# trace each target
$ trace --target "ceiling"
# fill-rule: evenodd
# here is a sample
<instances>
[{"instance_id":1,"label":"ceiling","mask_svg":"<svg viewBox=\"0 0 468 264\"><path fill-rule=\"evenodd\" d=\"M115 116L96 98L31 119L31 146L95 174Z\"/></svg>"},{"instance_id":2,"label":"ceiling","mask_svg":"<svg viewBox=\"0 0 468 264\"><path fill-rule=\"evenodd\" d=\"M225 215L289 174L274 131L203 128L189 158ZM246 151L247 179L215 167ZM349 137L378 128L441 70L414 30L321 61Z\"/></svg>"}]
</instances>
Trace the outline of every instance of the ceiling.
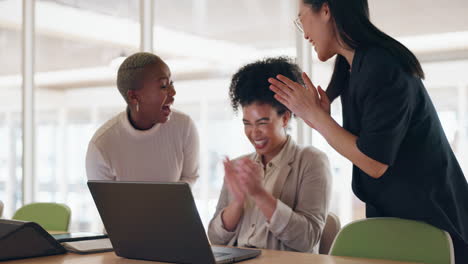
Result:
<instances>
[{"instance_id":1,"label":"ceiling","mask_svg":"<svg viewBox=\"0 0 468 264\"><path fill-rule=\"evenodd\" d=\"M214 61L213 66L235 59L237 53L257 53L275 49L294 48L295 38L295 29L291 20L296 16L294 0L155 0L155 41L156 53L160 52L168 59L188 59L198 55L197 60ZM127 55L138 50L139 31L139 1L133 0L37 0L36 31L36 70L40 72L106 66L115 58L121 55ZM451 32L468 32L468 0L458 0L437 1L431 0L369 0L372 21L382 30L397 38ZM0 0L0 30L0 75L18 74L20 70L20 51L21 1L13 0ZM99 32L99 22L84 28L79 31L74 27L65 25L82 25L90 19L106 19L109 26L118 22L119 26L104 27L105 32ZM467 52L467 47L457 50L454 56ZM203 45L209 45L211 50L203 50ZM7 5L10 9L1 8Z\"/></svg>"},{"instance_id":2,"label":"ceiling","mask_svg":"<svg viewBox=\"0 0 468 264\"><path fill-rule=\"evenodd\" d=\"M252 38L257 39L266 38L263 43L282 42L276 35L278 29L292 25L291 15L295 13L293 0L154 0L156 23L175 30L184 31L215 39L224 39L242 44L250 44ZM468 0L448 0L444 1L436 0L368 0L372 21L380 28L396 37L459 31L468 31ZM42 0L59 4L109 15L127 18L137 21L139 12L138 1L132 0Z\"/></svg>"}]
</instances>

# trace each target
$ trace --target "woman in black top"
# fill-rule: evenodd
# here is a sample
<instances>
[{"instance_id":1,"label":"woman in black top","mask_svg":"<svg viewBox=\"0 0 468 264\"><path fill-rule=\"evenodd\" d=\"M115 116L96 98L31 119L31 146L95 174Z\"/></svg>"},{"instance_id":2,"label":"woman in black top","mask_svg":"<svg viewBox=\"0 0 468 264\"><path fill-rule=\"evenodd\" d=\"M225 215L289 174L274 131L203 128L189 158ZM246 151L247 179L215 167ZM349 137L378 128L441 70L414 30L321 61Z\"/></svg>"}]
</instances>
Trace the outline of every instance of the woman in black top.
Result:
<instances>
[{"instance_id":1,"label":"woman in black top","mask_svg":"<svg viewBox=\"0 0 468 264\"><path fill-rule=\"evenodd\" d=\"M326 92L320 86L316 88L304 72L305 87L281 75L269 79L276 98L309 125L323 135L330 145L354 164L352 188L355 194L366 203L366 217L397 217L424 221L449 232L454 243L456 263L468 263L468 184L446 138L434 107L422 82L424 73L416 57L404 46L378 29L370 22L367 0L300 0L299 16L295 22L308 41L314 46L320 60L324 62L337 54L333 75ZM341 97L343 109L343 128L330 117L330 104L336 97Z\"/></svg>"}]
</instances>

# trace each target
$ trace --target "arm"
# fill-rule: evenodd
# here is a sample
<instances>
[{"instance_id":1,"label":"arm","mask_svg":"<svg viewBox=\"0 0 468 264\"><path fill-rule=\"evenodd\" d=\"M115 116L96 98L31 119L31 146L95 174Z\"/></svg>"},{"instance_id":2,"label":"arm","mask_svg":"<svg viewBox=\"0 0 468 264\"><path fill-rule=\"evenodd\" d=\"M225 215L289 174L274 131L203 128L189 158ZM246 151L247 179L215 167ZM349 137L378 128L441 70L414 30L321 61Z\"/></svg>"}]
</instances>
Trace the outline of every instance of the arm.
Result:
<instances>
[{"instance_id":1,"label":"arm","mask_svg":"<svg viewBox=\"0 0 468 264\"><path fill-rule=\"evenodd\" d=\"M261 166L257 164L248 158L238 160L236 167L237 173L235 178L238 182L238 186L243 192L252 196L256 205L260 210L269 222L271 218L276 209L277 199L267 192L263 186L262 182L263 172Z\"/></svg>"},{"instance_id":2,"label":"arm","mask_svg":"<svg viewBox=\"0 0 468 264\"><path fill-rule=\"evenodd\" d=\"M184 156L182 172L181 176L180 181L188 183L192 187L195 183L199 176L199 139L198 132L195 125L192 120L188 118L189 122L188 123L187 135L184 142Z\"/></svg>"},{"instance_id":3,"label":"arm","mask_svg":"<svg viewBox=\"0 0 468 264\"><path fill-rule=\"evenodd\" d=\"M236 232L233 230L230 231L226 229L222 219L223 213L232 202L230 201L228 191L226 184L226 180L224 181L216 209L216 211L212 219L209 224L207 233L211 243L219 245L227 245L231 239L235 236Z\"/></svg>"},{"instance_id":4,"label":"arm","mask_svg":"<svg viewBox=\"0 0 468 264\"><path fill-rule=\"evenodd\" d=\"M359 100L362 105L361 128L359 138L340 127L330 116L319 113L316 118L315 127L338 152L347 158L368 175L374 178L380 178L396 160L401 144L407 133L411 123L413 108L415 104L415 89L411 89L408 85L408 80L402 72L393 67L378 67L370 73L366 82L362 84L365 91ZM305 119L311 120L310 112Z\"/></svg>"},{"instance_id":5,"label":"arm","mask_svg":"<svg viewBox=\"0 0 468 264\"><path fill-rule=\"evenodd\" d=\"M273 215L269 224L269 229L277 239L281 240L283 244L298 251L305 252L312 252L314 247L319 243L326 221L331 193L331 174L328 159L324 154L309 156L309 164L305 165L304 173L298 190L297 201L295 208L291 208L278 199L277 208Z\"/></svg>"},{"instance_id":6,"label":"arm","mask_svg":"<svg viewBox=\"0 0 468 264\"><path fill-rule=\"evenodd\" d=\"M226 231L233 232L236 228L240 220L243 213L243 204L240 203L234 200L229 203L229 204L221 213L221 217L223 225Z\"/></svg>"},{"instance_id":7,"label":"arm","mask_svg":"<svg viewBox=\"0 0 468 264\"><path fill-rule=\"evenodd\" d=\"M95 143L91 141L88 146L86 157L86 171L88 180L115 180L116 176L113 174L108 161L104 157L102 153L99 149L95 144Z\"/></svg>"},{"instance_id":8,"label":"arm","mask_svg":"<svg viewBox=\"0 0 468 264\"><path fill-rule=\"evenodd\" d=\"M320 121L316 122L316 129L338 153L344 156L368 175L373 178L380 178L385 173L389 166L371 158L365 154L358 148L357 143L358 138L340 126L336 122L331 116L324 114L318 117ZM306 123L311 124L308 119L304 119Z\"/></svg>"},{"instance_id":9,"label":"arm","mask_svg":"<svg viewBox=\"0 0 468 264\"><path fill-rule=\"evenodd\" d=\"M383 175L394 160L402 138L408 126L409 99L408 92L404 85L395 83L394 79L382 81L378 78L370 79L368 86L378 88L371 89L364 103L363 132L359 138L338 125L332 118L324 105L330 105L327 95L322 89L317 90L304 72L303 77L307 88L283 76L278 76L278 80L272 78L268 79L271 84L270 89L276 93L275 98L285 105L304 120L307 124L321 133L331 146L372 178L379 178Z\"/></svg>"},{"instance_id":10,"label":"arm","mask_svg":"<svg viewBox=\"0 0 468 264\"><path fill-rule=\"evenodd\" d=\"M262 188L258 194L253 195L254 200L256 205L260 210L263 214L267 220L267 222L270 222L272 217L277 209L277 200L273 195L269 193L264 189Z\"/></svg>"},{"instance_id":11,"label":"arm","mask_svg":"<svg viewBox=\"0 0 468 264\"><path fill-rule=\"evenodd\" d=\"M330 175L328 160L325 155L321 156L312 155L305 160L315 164L307 164L310 168L306 169L300 185L298 204L294 210L280 200L274 197L263 188L262 181L262 168L254 162L248 159L243 159L238 162L237 167L239 172L237 175L244 191L252 196L256 205L266 218L268 227L275 237L287 246L296 250L306 252L312 252L314 247L320 239L322 230L325 222L328 206L330 187L329 181Z\"/></svg>"},{"instance_id":12,"label":"arm","mask_svg":"<svg viewBox=\"0 0 468 264\"><path fill-rule=\"evenodd\" d=\"M225 171L225 181L230 194L232 194L234 197L227 207L225 208L221 214L222 223L225 229L230 232L235 230L240 220L243 213L243 209L245 198L245 194L242 190L237 180L236 173L237 173L234 165L227 157L226 160L223 162Z\"/></svg>"}]
</instances>

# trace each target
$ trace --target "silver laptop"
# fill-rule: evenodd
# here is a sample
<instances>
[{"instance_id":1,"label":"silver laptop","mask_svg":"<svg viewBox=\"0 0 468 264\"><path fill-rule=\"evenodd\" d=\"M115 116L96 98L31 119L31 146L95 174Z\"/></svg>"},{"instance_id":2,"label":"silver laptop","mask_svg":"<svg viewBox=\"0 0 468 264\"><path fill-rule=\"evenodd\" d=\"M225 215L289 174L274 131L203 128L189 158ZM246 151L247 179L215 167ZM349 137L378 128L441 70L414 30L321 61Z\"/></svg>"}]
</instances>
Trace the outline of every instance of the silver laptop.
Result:
<instances>
[{"instance_id":1,"label":"silver laptop","mask_svg":"<svg viewBox=\"0 0 468 264\"><path fill-rule=\"evenodd\" d=\"M208 240L197 210L190 188L186 183L161 183L98 181L88 181L88 185L113 247L116 255L127 258L179 263L209 264L220 263L232 263L260 256L261 250L220 247L211 247Z\"/></svg>"}]
</instances>

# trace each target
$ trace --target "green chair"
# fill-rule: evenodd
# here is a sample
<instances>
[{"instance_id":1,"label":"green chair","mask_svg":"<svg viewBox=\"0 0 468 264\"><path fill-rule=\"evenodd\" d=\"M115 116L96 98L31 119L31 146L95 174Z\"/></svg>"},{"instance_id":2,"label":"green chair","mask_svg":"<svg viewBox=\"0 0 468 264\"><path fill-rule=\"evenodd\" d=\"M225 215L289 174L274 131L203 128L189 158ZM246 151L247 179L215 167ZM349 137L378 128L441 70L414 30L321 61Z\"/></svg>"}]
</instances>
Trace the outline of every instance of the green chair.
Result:
<instances>
[{"instance_id":1,"label":"green chair","mask_svg":"<svg viewBox=\"0 0 468 264\"><path fill-rule=\"evenodd\" d=\"M49 231L63 231L68 232L71 214L71 210L68 206L64 204L52 203L32 203L22 207L15 212L13 219L17 220L28 221L36 222L46 230Z\"/></svg>"},{"instance_id":2,"label":"green chair","mask_svg":"<svg viewBox=\"0 0 468 264\"><path fill-rule=\"evenodd\" d=\"M397 218L370 218L353 222L345 226L338 234L331 248L330 255L356 257L375 259L381 259L398 261L417 262L428 264L454 264L454 255L452 241L450 235L446 232L431 225L422 222Z\"/></svg>"}]
</instances>

